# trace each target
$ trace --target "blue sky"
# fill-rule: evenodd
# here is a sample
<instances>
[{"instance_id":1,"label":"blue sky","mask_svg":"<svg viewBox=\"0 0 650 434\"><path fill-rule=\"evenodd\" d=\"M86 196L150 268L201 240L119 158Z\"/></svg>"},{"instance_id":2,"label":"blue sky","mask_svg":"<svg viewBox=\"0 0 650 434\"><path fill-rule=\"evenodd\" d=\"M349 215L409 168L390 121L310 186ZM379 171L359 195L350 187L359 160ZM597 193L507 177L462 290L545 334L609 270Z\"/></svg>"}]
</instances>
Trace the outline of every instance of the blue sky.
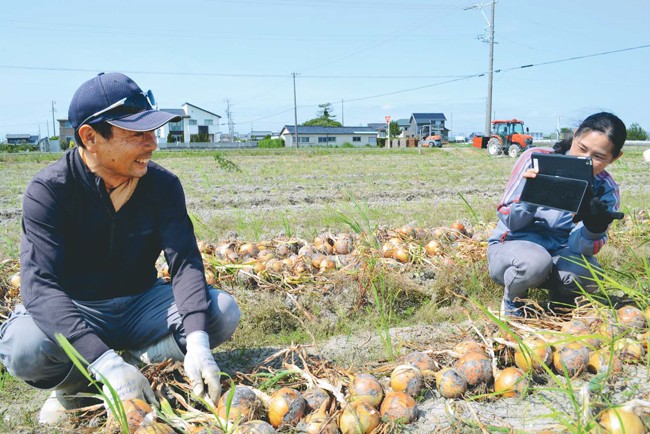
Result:
<instances>
[{"instance_id":1,"label":"blue sky","mask_svg":"<svg viewBox=\"0 0 650 434\"><path fill-rule=\"evenodd\" d=\"M488 60L488 44L480 41L491 8L467 9L478 2L446 0L232 0L140 1L113 0L109 2L32 0L3 2L0 20L4 32L0 42L0 138L10 133L52 134L52 101L56 102L55 118L66 118L70 97L81 83L102 71L124 71L144 89L153 89L161 108L178 108L186 101L222 116L222 132L227 132L226 106L229 101L236 132L275 130L294 122L292 75L295 71L299 123L315 117L320 103L331 103L337 120L351 126L383 121L385 116L407 119L412 112L443 112L448 126L456 136L484 129L487 83ZM617 113L628 125L635 122L650 131L650 47L634 48L650 44L650 2L639 0L616 2L600 0L500 0L496 5L494 70L493 115L497 118L521 118L532 131L552 132L558 126L574 128L586 116L601 109Z\"/></svg>"}]
</instances>

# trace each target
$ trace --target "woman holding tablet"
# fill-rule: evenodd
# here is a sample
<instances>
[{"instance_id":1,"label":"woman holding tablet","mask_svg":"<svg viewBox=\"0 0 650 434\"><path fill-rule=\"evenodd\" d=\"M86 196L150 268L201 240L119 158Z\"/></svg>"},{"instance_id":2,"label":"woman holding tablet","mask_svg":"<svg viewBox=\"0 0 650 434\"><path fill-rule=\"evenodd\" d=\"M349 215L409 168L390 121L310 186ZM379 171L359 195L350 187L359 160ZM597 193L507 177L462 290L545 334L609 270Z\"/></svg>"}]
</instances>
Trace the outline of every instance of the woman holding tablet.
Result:
<instances>
[{"instance_id":1,"label":"woman holding tablet","mask_svg":"<svg viewBox=\"0 0 650 434\"><path fill-rule=\"evenodd\" d=\"M625 124L615 115L604 111L587 117L575 132L573 139L559 142L552 148L532 148L523 153L516 162L497 209L498 223L489 240L487 253L490 277L505 288L501 309L503 315L522 317L525 313L524 304L521 300L527 298L529 288L544 288L548 290L550 301L557 305L573 305L581 288L592 293L598 286L586 265L585 260L593 267L600 267L595 257L607 240L607 229L612 220L624 217L618 210L620 205L619 188L611 176L605 169L622 155L621 151L627 136ZM594 184L577 213L520 202L520 196L527 179L535 178L538 171L532 164L532 156L536 153L553 153L592 158L593 165Z\"/></svg>"}]
</instances>

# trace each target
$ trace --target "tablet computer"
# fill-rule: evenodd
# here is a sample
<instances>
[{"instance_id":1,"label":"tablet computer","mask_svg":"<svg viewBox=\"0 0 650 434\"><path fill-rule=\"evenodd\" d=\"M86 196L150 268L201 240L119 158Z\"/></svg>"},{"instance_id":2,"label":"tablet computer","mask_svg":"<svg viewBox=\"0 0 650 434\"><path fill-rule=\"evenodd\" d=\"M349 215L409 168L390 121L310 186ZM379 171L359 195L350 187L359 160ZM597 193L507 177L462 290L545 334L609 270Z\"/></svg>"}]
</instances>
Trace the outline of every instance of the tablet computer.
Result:
<instances>
[{"instance_id":1,"label":"tablet computer","mask_svg":"<svg viewBox=\"0 0 650 434\"><path fill-rule=\"evenodd\" d=\"M581 157L559 154L534 153L531 157L532 167L536 168L539 172L536 178L526 180L520 200L540 206L544 206L576 213L580 207L581 202L588 188L593 187L593 163L591 157Z\"/></svg>"}]
</instances>

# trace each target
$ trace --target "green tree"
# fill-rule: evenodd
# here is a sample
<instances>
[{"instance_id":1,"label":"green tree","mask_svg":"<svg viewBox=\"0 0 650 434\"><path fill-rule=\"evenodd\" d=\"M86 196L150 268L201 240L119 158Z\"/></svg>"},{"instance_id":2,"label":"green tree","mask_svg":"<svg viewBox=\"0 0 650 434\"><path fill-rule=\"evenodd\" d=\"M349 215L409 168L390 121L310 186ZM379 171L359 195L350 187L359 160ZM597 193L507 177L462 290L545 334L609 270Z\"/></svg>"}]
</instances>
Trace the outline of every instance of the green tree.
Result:
<instances>
[{"instance_id":1,"label":"green tree","mask_svg":"<svg viewBox=\"0 0 650 434\"><path fill-rule=\"evenodd\" d=\"M332 114L333 109L332 108L331 103L325 103L323 104L319 104L319 110L317 113L317 117L313 119L307 121L302 124L304 126L330 126L339 127L343 125L335 119L335 115Z\"/></svg>"},{"instance_id":2,"label":"green tree","mask_svg":"<svg viewBox=\"0 0 650 434\"><path fill-rule=\"evenodd\" d=\"M648 140L648 133L637 123L632 123L627 130L627 140Z\"/></svg>"},{"instance_id":3,"label":"green tree","mask_svg":"<svg viewBox=\"0 0 650 434\"><path fill-rule=\"evenodd\" d=\"M402 131L401 130L401 129L396 121L390 121L389 126L390 137L396 137L400 135Z\"/></svg>"}]
</instances>

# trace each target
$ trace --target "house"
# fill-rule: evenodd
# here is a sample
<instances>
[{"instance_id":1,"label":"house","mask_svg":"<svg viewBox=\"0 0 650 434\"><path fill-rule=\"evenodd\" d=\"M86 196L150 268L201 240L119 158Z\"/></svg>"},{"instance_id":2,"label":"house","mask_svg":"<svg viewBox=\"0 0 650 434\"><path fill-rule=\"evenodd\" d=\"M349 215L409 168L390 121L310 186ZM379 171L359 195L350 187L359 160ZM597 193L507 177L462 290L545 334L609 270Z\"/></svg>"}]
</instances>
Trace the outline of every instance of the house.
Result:
<instances>
[{"instance_id":1,"label":"house","mask_svg":"<svg viewBox=\"0 0 650 434\"><path fill-rule=\"evenodd\" d=\"M221 116L186 102L181 107L181 109L159 109L163 111L181 116L180 122L171 122L158 129L156 133L160 144L166 144L170 138L174 142L188 142L192 141L205 142L216 142L221 139L220 124Z\"/></svg>"},{"instance_id":2,"label":"house","mask_svg":"<svg viewBox=\"0 0 650 434\"><path fill-rule=\"evenodd\" d=\"M64 143L69 145L71 142L74 143L74 130L67 118L63 119L56 119L59 124L59 139L60 143Z\"/></svg>"},{"instance_id":3,"label":"house","mask_svg":"<svg viewBox=\"0 0 650 434\"><path fill-rule=\"evenodd\" d=\"M6 142L9 144L37 144L39 140L39 135L21 134L6 134Z\"/></svg>"},{"instance_id":4,"label":"house","mask_svg":"<svg viewBox=\"0 0 650 434\"><path fill-rule=\"evenodd\" d=\"M376 146L377 142L377 132L374 128L360 126L356 127L297 126L298 147L319 146L341 146L347 142L355 146ZM294 125L285 125L280 132L280 136L284 141L286 147L297 147L294 141L296 129Z\"/></svg>"},{"instance_id":5,"label":"house","mask_svg":"<svg viewBox=\"0 0 650 434\"><path fill-rule=\"evenodd\" d=\"M277 139L277 134L275 134L272 131L251 131L248 135L248 140L253 141L257 141L265 139L268 135L269 136L274 139L274 134Z\"/></svg>"},{"instance_id":6,"label":"house","mask_svg":"<svg viewBox=\"0 0 650 434\"><path fill-rule=\"evenodd\" d=\"M410 118L406 136L411 137L420 136L423 125L430 126L431 133L442 136L443 141L448 141L449 130L445 126L446 118L443 113L412 113Z\"/></svg>"}]
</instances>

